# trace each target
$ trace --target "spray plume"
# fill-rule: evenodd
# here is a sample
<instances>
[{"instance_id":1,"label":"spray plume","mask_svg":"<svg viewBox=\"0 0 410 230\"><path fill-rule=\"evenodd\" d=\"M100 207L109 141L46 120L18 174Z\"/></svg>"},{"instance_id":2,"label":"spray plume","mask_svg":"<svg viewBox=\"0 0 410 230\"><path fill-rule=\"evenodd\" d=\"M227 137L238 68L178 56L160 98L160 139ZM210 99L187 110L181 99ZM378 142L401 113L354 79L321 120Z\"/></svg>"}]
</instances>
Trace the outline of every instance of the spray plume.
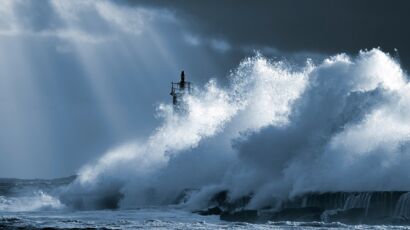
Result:
<instances>
[{"instance_id":1,"label":"spray plume","mask_svg":"<svg viewBox=\"0 0 410 230\"><path fill-rule=\"evenodd\" d=\"M137 141L110 151L94 164L83 168L77 181L71 185L66 194L76 194L76 198L92 194L105 202L112 195L123 208L135 205L172 203L184 188L195 188L199 189L186 203L189 208L199 208L215 191L228 190L231 199L250 194L254 194L249 206L254 208L306 192L317 191L367 191L410 190L409 178L406 167L410 159L408 152L410 98L406 76L394 59L377 49L361 51L356 58L343 54L331 57L316 65L309 60L303 68L295 68L284 62L271 61L258 54L254 57L245 59L229 76L230 86L221 88L213 79L202 89L196 89L194 94L185 98L188 110L184 116L173 113L170 105L160 104L158 113L164 122L146 141ZM83 207L94 207L91 201L86 205L82 202Z\"/></svg>"}]
</instances>

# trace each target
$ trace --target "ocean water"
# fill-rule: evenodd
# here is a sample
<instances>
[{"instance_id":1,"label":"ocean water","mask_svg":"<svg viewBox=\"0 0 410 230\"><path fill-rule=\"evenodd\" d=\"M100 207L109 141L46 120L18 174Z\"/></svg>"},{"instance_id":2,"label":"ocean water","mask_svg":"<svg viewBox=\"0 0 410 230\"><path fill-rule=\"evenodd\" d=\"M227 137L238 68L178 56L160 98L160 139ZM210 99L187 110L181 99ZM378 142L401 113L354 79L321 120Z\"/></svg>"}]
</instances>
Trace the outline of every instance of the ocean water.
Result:
<instances>
[{"instance_id":1,"label":"ocean water","mask_svg":"<svg viewBox=\"0 0 410 230\"><path fill-rule=\"evenodd\" d=\"M304 222L282 221L252 224L243 222L229 222L221 220L218 215L203 216L182 208L176 205L152 206L148 206L137 208L109 210L91 210L85 211L75 210L69 207L59 199L59 195L64 188L75 180L75 176L50 180L38 180L0 179L0 229L329 229L406 229L410 229L408 226L377 225L348 225L337 222Z\"/></svg>"},{"instance_id":2,"label":"ocean water","mask_svg":"<svg viewBox=\"0 0 410 230\"><path fill-rule=\"evenodd\" d=\"M224 227L226 224L219 221L217 217L204 217L187 212L166 207L159 208L144 208L132 210L123 210L81 211L43 211L21 212L0 212L0 228L4 227L43 228L89 228L126 229L146 228L167 229L196 229Z\"/></svg>"},{"instance_id":3,"label":"ocean water","mask_svg":"<svg viewBox=\"0 0 410 230\"><path fill-rule=\"evenodd\" d=\"M217 215L203 216L183 209L178 206L152 206L140 208L109 210L96 210L84 211L74 210L68 207L59 200L58 196L59 190L76 178L70 177L53 180L34 180L0 179L0 229L325 229L329 228L336 229L410 229L408 226L366 225L348 225L340 223L310 222L300 222L284 221L255 224L240 222L229 222L221 220Z\"/></svg>"},{"instance_id":4,"label":"ocean water","mask_svg":"<svg viewBox=\"0 0 410 230\"><path fill-rule=\"evenodd\" d=\"M43 211L21 212L0 212L0 229L40 229L47 228L70 229L328 229L326 228L337 229L410 229L408 226L392 226L380 225L376 226L364 225L347 225L340 223L308 222L269 222L265 224L254 224L238 222L227 222L219 220L219 216L202 216L170 207L149 207L132 210L76 211Z\"/></svg>"}]
</instances>

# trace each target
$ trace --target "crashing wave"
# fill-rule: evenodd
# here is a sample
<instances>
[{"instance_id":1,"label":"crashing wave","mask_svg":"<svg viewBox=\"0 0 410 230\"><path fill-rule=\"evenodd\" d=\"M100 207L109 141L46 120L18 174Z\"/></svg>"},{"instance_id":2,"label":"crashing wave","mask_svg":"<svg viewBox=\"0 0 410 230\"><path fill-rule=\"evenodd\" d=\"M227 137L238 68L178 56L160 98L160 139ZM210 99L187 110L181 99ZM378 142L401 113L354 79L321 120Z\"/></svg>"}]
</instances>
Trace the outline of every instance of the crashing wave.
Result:
<instances>
[{"instance_id":1,"label":"crashing wave","mask_svg":"<svg viewBox=\"0 0 410 230\"><path fill-rule=\"evenodd\" d=\"M226 87L219 86L213 79L202 89L196 89L197 93L186 98L188 105L187 113L183 116L172 113L171 105L161 105L158 112L164 121L147 140L131 143L110 151L98 161L83 168L78 179L63 196L71 202L89 196L97 197L96 202L112 197L122 207L155 204L168 204L173 202L185 188L198 188L199 192L191 196L186 203L187 208L195 209L205 205L204 201L219 190L228 190L232 199L254 194L247 207L258 208L308 192L375 191L409 191L410 187L407 166L410 160L408 148L410 133L410 94L407 76L393 58L378 49L361 51L356 58L343 54L331 57L318 64L308 60L305 66L296 68L286 62L269 60L260 55L246 59L229 75L230 85ZM356 204L360 197L351 197L347 205ZM105 207L91 202L85 208Z\"/></svg>"},{"instance_id":2,"label":"crashing wave","mask_svg":"<svg viewBox=\"0 0 410 230\"><path fill-rule=\"evenodd\" d=\"M34 192L30 195L21 196L15 197L17 196L0 196L0 211L19 212L35 211L46 210L55 210L63 208L64 206L59 199L48 194L40 190Z\"/></svg>"}]
</instances>

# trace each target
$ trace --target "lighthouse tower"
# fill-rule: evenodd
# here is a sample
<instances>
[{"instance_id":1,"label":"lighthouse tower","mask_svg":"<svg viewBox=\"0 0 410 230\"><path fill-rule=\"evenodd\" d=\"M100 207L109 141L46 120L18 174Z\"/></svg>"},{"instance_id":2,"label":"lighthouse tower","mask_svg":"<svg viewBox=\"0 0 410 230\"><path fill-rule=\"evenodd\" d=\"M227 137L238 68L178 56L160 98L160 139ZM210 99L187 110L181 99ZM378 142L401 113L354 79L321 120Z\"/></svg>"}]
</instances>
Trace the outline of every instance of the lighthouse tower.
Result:
<instances>
[{"instance_id":1,"label":"lighthouse tower","mask_svg":"<svg viewBox=\"0 0 410 230\"><path fill-rule=\"evenodd\" d=\"M185 75L184 71L182 71L180 77L180 82L174 83L175 82L171 82L171 91L170 95L172 96L173 106L174 104L174 110L179 111L181 111L185 108L183 100L184 95L192 93L191 92L191 83L187 81L185 81Z\"/></svg>"}]
</instances>

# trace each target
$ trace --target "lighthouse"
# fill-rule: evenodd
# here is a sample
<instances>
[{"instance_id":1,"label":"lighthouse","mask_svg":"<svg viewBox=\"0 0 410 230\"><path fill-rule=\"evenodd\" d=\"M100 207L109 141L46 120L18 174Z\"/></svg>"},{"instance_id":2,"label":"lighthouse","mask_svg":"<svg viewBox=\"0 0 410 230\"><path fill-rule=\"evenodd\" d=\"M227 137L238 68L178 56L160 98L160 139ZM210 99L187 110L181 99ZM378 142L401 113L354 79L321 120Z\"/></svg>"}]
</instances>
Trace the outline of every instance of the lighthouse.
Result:
<instances>
[{"instance_id":1,"label":"lighthouse","mask_svg":"<svg viewBox=\"0 0 410 230\"><path fill-rule=\"evenodd\" d=\"M184 103L183 101L184 95L192 93L191 92L191 83L185 80L185 75L184 71L182 71L180 77L180 81L175 83L176 82L171 82L171 91L170 95L172 96L172 100L174 108L174 110L179 111L185 110L184 109Z\"/></svg>"}]
</instances>

